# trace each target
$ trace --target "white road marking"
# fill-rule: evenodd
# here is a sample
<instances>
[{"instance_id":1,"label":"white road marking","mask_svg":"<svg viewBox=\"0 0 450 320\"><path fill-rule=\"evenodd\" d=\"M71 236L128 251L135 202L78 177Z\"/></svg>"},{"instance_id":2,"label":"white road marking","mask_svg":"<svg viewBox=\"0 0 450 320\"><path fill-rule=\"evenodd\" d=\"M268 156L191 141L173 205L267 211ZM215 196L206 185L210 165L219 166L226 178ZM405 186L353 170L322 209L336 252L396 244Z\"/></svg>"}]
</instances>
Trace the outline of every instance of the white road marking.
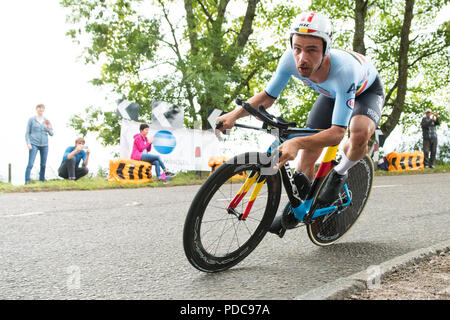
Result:
<instances>
[{"instance_id":1,"label":"white road marking","mask_svg":"<svg viewBox=\"0 0 450 320\"><path fill-rule=\"evenodd\" d=\"M26 213L14 215L6 215L0 216L2 218L17 217L21 217L37 215L44 214L44 212L28 212L30 213Z\"/></svg>"},{"instance_id":2,"label":"white road marking","mask_svg":"<svg viewBox=\"0 0 450 320\"><path fill-rule=\"evenodd\" d=\"M403 185L379 185L377 186L372 186L372 188L380 188L395 187L399 187Z\"/></svg>"}]
</instances>

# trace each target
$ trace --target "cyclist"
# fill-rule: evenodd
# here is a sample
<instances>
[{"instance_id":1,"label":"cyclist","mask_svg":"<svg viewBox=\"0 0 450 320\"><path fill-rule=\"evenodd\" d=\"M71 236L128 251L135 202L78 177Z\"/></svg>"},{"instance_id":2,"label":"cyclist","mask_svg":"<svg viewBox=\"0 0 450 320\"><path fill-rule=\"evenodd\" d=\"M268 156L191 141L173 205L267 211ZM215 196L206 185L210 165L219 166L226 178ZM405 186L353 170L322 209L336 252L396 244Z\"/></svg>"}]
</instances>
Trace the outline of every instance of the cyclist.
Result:
<instances>
[{"instance_id":1,"label":"cyclist","mask_svg":"<svg viewBox=\"0 0 450 320\"><path fill-rule=\"evenodd\" d=\"M294 22L290 30L290 46L284 53L280 60L276 71L265 89L248 100L253 107L263 106L267 108L273 104L292 76L297 78L314 91L320 93L309 114L306 127L317 129L326 129L319 133L308 137L297 137L280 144L279 149L282 153L279 160L278 169L288 161L295 159L299 150L303 150L295 174L306 176L310 182L314 177L314 166L321 154L324 147L336 145L343 139L348 125L350 133L349 139L344 146L344 154L340 163L330 172L330 176L318 196L319 202L330 203L337 199L342 191L347 178L347 171L366 155L368 141L379 122L384 101L384 89L376 69L367 57L354 52L332 49L332 27L330 21L324 14L317 12L304 12ZM240 107L216 119L224 123L221 130L230 129L237 119L249 114Z\"/></svg>"}]
</instances>

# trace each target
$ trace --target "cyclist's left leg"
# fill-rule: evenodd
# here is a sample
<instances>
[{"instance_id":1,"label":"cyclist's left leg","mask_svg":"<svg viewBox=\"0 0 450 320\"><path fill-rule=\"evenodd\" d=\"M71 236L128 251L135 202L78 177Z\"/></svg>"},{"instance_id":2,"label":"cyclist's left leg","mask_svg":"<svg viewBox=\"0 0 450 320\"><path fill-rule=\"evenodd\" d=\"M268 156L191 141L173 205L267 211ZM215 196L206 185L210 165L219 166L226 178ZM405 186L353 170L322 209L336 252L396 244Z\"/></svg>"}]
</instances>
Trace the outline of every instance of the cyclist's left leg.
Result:
<instances>
[{"instance_id":1,"label":"cyclist's left leg","mask_svg":"<svg viewBox=\"0 0 450 320\"><path fill-rule=\"evenodd\" d=\"M364 92L355 98L355 104L349 128L350 136L349 140L344 144L344 155L340 163L331 171L329 176L319 194L318 200L324 203L330 203L336 200L343 191L344 185L347 181L347 171L356 164L366 155L368 142L380 121L381 117L381 112L384 102L384 89L381 80L377 77L373 84Z\"/></svg>"},{"instance_id":2,"label":"cyclist's left leg","mask_svg":"<svg viewBox=\"0 0 450 320\"><path fill-rule=\"evenodd\" d=\"M355 165L358 161L364 157L367 152L367 144L375 129L375 124L369 117L362 115L356 115L351 120L349 128L350 133L350 137L344 145L344 153L340 162L331 172L319 194L318 199L321 203L331 203L340 197L338 196L343 193L345 183L347 183L348 177L348 170Z\"/></svg>"}]
</instances>

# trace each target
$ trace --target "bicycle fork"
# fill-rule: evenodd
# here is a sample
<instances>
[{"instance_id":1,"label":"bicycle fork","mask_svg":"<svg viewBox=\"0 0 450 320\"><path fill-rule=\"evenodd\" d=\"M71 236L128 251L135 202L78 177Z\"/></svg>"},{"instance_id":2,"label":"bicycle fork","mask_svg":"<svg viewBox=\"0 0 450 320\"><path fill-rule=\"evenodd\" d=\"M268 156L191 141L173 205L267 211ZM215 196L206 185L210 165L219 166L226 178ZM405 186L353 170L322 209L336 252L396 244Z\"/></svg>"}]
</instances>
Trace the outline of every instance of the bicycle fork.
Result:
<instances>
[{"instance_id":1,"label":"bicycle fork","mask_svg":"<svg viewBox=\"0 0 450 320\"><path fill-rule=\"evenodd\" d=\"M237 216L239 220L246 220L259 193L262 187L266 180L267 179L256 171L252 171L236 195L230 203L227 208L228 213ZM244 197L256 182L256 185L251 194L249 200L245 209L243 213L239 214L235 210Z\"/></svg>"}]
</instances>

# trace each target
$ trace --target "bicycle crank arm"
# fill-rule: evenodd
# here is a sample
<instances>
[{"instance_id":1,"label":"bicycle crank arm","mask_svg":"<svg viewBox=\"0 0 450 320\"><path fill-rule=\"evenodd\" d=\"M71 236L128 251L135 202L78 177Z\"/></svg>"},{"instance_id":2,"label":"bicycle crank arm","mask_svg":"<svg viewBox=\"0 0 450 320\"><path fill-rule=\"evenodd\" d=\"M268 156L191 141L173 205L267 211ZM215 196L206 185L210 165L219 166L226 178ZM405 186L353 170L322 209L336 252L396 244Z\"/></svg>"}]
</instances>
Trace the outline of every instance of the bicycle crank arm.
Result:
<instances>
[{"instance_id":1,"label":"bicycle crank arm","mask_svg":"<svg viewBox=\"0 0 450 320\"><path fill-rule=\"evenodd\" d=\"M339 205L316 209L311 210L304 218L304 223L305 223L309 224L313 222L313 220L321 216L336 212L337 212L350 205L351 205L351 196L349 192L347 184L344 184L344 189L346 196L348 200L344 203ZM314 207L318 206L316 204Z\"/></svg>"}]
</instances>

